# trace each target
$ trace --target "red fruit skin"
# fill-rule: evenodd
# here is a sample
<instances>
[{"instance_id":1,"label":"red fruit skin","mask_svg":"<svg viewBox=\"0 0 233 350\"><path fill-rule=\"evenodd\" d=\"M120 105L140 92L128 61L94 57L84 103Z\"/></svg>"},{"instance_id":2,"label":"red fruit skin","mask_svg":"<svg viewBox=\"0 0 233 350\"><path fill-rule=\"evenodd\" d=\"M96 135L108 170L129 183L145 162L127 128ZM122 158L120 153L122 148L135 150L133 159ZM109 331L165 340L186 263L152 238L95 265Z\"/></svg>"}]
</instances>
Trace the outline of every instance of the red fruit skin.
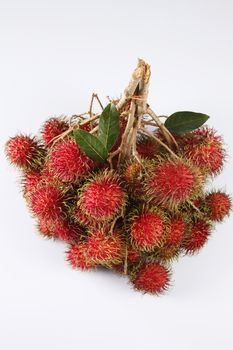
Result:
<instances>
[{"instance_id":1,"label":"red fruit skin","mask_svg":"<svg viewBox=\"0 0 233 350\"><path fill-rule=\"evenodd\" d=\"M63 203L64 199L64 195L62 191L57 187L53 185L44 185L40 186L32 193L31 200L31 209L34 215L38 216L40 218L51 220L61 220L63 213L63 209L64 205Z\"/></svg>"},{"instance_id":2,"label":"red fruit skin","mask_svg":"<svg viewBox=\"0 0 233 350\"><path fill-rule=\"evenodd\" d=\"M142 291L146 293L157 294L164 292L167 288L169 283L169 270L163 266L158 263L148 263L143 265L133 281L133 284L135 288Z\"/></svg>"},{"instance_id":3,"label":"red fruit skin","mask_svg":"<svg viewBox=\"0 0 233 350\"><path fill-rule=\"evenodd\" d=\"M171 246L175 246L180 244L183 238L185 231L185 224L184 220L180 217L172 217L170 220L165 244Z\"/></svg>"},{"instance_id":4,"label":"red fruit skin","mask_svg":"<svg viewBox=\"0 0 233 350\"><path fill-rule=\"evenodd\" d=\"M130 230L132 244L136 246L138 249L148 251L153 250L156 246L160 245L163 235L164 229L164 225L163 220L159 214L148 211L145 211L132 218Z\"/></svg>"},{"instance_id":5,"label":"red fruit skin","mask_svg":"<svg viewBox=\"0 0 233 350\"><path fill-rule=\"evenodd\" d=\"M218 192L213 192L209 194L206 198L206 204L209 218L213 221L221 221L228 215L229 215L232 205L230 197L227 194L223 192L217 191Z\"/></svg>"},{"instance_id":6,"label":"red fruit skin","mask_svg":"<svg viewBox=\"0 0 233 350\"><path fill-rule=\"evenodd\" d=\"M96 265L89 257L88 255L86 243L85 242L81 242L70 246L69 250L67 252L67 259L73 268L78 268L82 270L86 270L94 268Z\"/></svg>"},{"instance_id":7,"label":"red fruit skin","mask_svg":"<svg viewBox=\"0 0 233 350\"><path fill-rule=\"evenodd\" d=\"M78 146L73 139L67 139L58 143L51 151L48 162L50 169L51 173L57 178L62 181L67 182L76 182L83 178L90 171L93 166L93 161L85 155L82 152Z\"/></svg>"},{"instance_id":8,"label":"red fruit skin","mask_svg":"<svg viewBox=\"0 0 233 350\"><path fill-rule=\"evenodd\" d=\"M50 238L54 237L54 224L51 220L43 219L39 219L37 227L39 232L40 233L44 236L48 238Z\"/></svg>"},{"instance_id":9,"label":"red fruit skin","mask_svg":"<svg viewBox=\"0 0 233 350\"><path fill-rule=\"evenodd\" d=\"M121 186L117 177L113 175L105 175L105 174L93 179L85 185L80 196L79 207L87 217L89 216L93 219L100 221L108 221L118 214L121 208L125 205L125 201L126 195Z\"/></svg>"},{"instance_id":10,"label":"red fruit skin","mask_svg":"<svg viewBox=\"0 0 233 350\"><path fill-rule=\"evenodd\" d=\"M139 253L134 247L130 246L129 246L127 250L127 260L130 262L134 262L138 261L139 257L140 259L140 255Z\"/></svg>"},{"instance_id":11,"label":"red fruit skin","mask_svg":"<svg viewBox=\"0 0 233 350\"><path fill-rule=\"evenodd\" d=\"M26 195L30 195L35 190L41 179L41 176L39 172L35 171L31 170L33 171L30 171L26 172L24 176L22 181L23 187L23 193Z\"/></svg>"},{"instance_id":12,"label":"red fruit skin","mask_svg":"<svg viewBox=\"0 0 233 350\"><path fill-rule=\"evenodd\" d=\"M65 242L73 244L78 242L80 239L81 234L83 233L80 227L76 224L71 223L66 220L62 221L59 221L54 224L54 236L59 239Z\"/></svg>"},{"instance_id":13,"label":"red fruit skin","mask_svg":"<svg viewBox=\"0 0 233 350\"><path fill-rule=\"evenodd\" d=\"M44 142L47 147L51 147L52 146L52 142L51 141L57 136L61 134L68 129L69 126L68 125L65 121L60 118L53 118L55 117L48 119L44 124L42 130L42 137Z\"/></svg>"},{"instance_id":14,"label":"red fruit skin","mask_svg":"<svg viewBox=\"0 0 233 350\"><path fill-rule=\"evenodd\" d=\"M165 160L158 164L158 166L156 167L154 175L151 176L148 184L149 190L149 194L160 204L167 205L171 207L176 206L190 198L194 192L196 185L197 176L191 168L186 164L180 161L173 162L169 160Z\"/></svg>"},{"instance_id":15,"label":"red fruit skin","mask_svg":"<svg viewBox=\"0 0 233 350\"><path fill-rule=\"evenodd\" d=\"M87 240L87 246L88 256L95 262L99 264L108 265L120 263L122 261L123 251L123 244L122 239L120 235L116 230L112 234L108 235L102 230L96 230L90 234Z\"/></svg>"},{"instance_id":16,"label":"red fruit skin","mask_svg":"<svg viewBox=\"0 0 233 350\"><path fill-rule=\"evenodd\" d=\"M204 246L207 241L210 234L210 229L211 229L210 225L206 222L199 220L192 225L190 231L188 235L184 241L183 246L187 254L192 254L196 253Z\"/></svg>"},{"instance_id":17,"label":"red fruit skin","mask_svg":"<svg viewBox=\"0 0 233 350\"><path fill-rule=\"evenodd\" d=\"M186 157L190 158L193 163L202 169L205 169L209 174L214 175L218 174L222 169L224 163L225 157L225 151L223 148L223 141L221 137L217 135L215 131L207 127L202 128L198 129L180 141L181 147L183 150Z\"/></svg>"},{"instance_id":18,"label":"red fruit skin","mask_svg":"<svg viewBox=\"0 0 233 350\"><path fill-rule=\"evenodd\" d=\"M41 167L42 160L44 156L44 151L37 141L33 138L23 135L17 135L9 140L6 145L5 151L7 156L11 163L23 169L33 169Z\"/></svg>"},{"instance_id":19,"label":"red fruit skin","mask_svg":"<svg viewBox=\"0 0 233 350\"><path fill-rule=\"evenodd\" d=\"M154 159L155 157L157 153L158 155L159 148L158 144L154 142L151 140L145 139L147 140L143 140L137 144L137 152L138 152L140 156L151 159Z\"/></svg>"}]
</instances>

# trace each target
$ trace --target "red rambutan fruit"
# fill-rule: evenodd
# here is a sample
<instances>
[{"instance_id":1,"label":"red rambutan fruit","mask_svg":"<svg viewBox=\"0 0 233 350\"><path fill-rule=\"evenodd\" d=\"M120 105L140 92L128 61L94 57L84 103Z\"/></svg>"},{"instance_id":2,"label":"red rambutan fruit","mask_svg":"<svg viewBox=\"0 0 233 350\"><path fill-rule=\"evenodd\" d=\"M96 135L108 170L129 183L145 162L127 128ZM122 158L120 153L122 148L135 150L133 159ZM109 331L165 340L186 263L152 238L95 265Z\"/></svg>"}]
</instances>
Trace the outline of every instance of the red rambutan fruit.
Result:
<instances>
[{"instance_id":1,"label":"red rambutan fruit","mask_svg":"<svg viewBox=\"0 0 233 350\"><path fill-rule=\"evenodd\" d=\"M67 253L67 259L73 268L78 268L82 270L90 269L95 267L96 266L95 262L91 259L90 259L87 251L87 247L85 242L81 242L76 244L71 245L69 249L66 253Z\"/></svg>"},{"instance_id":2,"label":"red rambutan fruit","mask_svg":"<svg viewBox=\"0 0 233 350\"><path fill-rule=\"evenodd\" d=\"M105 171L93 177L85 184L81 190L79 199L78 206L88 218L89 215L93 219L100 221L109 221L117 215L124 206L126 201L126 195L120 183L118 176L110 172Z\"/></svg>"},{"instance_id":3,"label":"red rambutan fruit","mask_svg":"<svg viewBox=\"0 0 233 350\"><path fill-rule=\"evenodd\" d=\"M170 274L169 270L167 268L162 265L158 263L145 263L141 268L133 281L133 284L135 288L142 291L146 293L157 294L164 292L167 288L169 284Z\"/></svg>"},{"instance_id":4,"label":"red rambutan fruit","mask_svg":"<svg viewBox=\"0 0 233 350\"><path fill-rule=\"evenodd\" d=\"M146 251L152 251L155 247L160 245L163 237L164 229L164 220L161 214L155 211L145 209L142 212L135 215L131 218L130 234L131 236L132 244L141 250Z\"/></svg>"},{"instance_id":5,"label":"red rambutan fruit","mask_svg":"<svg viewBox=\"0 0 233 350\"><path fill-rule=\"evenodd\" d=\"M207 208L208 215L211 221L221 221L223 220L225 216L229 215L230 209L231 211L231 206L232 206L230 197L225 193L220 191L216 191L209 194L205 199Z\"/></svg>"},{"instance_id":6,"label":"red rambutan fruit","mask_svg":"<svg viewBox=\"0 0 233 350\"><path fill-rule=\"evenodd\" d=\"M54 225L53 221L46 219L42 219L40 218L37 225L38 231L44 236L48 238L50 238L54 237Z\"/></svg>"},{"instance_id":7,"label":"red rambutan fruit","mask_svg":"<svg viewBox=\"0 0 233 350\"><path fill-rule=\"evenodd\" d=\"M160 161L154 169L146 185L148 189L148 193L153 199L157 203L168 207L173 208L186 201L189 199L197 196L199 192L204 179L198 170L187 163L181 160L177 159L177 160L166 159Z\"/></svg>"},{"instance_id":8,"label":"red rambutan fruit","mask_svg":"<svg viewBox=\"0 0 233 350\"><path fill-rule=\"evenodd\" d=\"M48 119L44 124L42 130L42 137L44 142L47 147L51 147L53 138L54 138L62 133L67 130L69 126L68 125L62 118L56 118L55 117Z\"/></svg>"},{"instance_id":9,"label":"red rambutan fruit","mask_svg":"<svg viewBox=\"0 0 233 350\"><path fill-rule=\"evenodd\" d=\"M11 163L21 168L26 169L35 169L40 168L43 162L45 154L45 150L41 146L34 138L28 136L22 135L17 135L9 140L6 144L6 154Z\"/></svg>"},{"instance_id":10,"label":"red rambutan fruit","mask_svg":"<svg viewBox=\"0 0 233 350\"><path fill-rule=\"evenodd\" d=\"M158 143L148 138L144 139L140 140L139 141L137 144L137 152L138 152L140 156L152 159L158 154L160 147Z\"/></svg>"},{"instance_id":11,"label":"red rambutan fruit","mask_svg":"<svg viewBox=\"0 0 233 350\"><path fill-rule=\"evenodd\" d=\"M59 220L58 222L55 222L54 227L54 236L59 239L68 243L72 243L70 244L77 243L80 239L80 237L82 233L82 230L80 226L78 225L65 220L63 221Z\"/></svg>"},{"instance_id":12,"label":"red rambutan fruit","mask_svg":"<svg viewBox=\"0 0 233 350\"><path fill-rule=\"evenodd\" d=\"M30 194L29 195L35 190L37 185L39 184L41 177L40 173L32 170L25 173L23 179L22 178L23 190L24 194L26 195Z\"/></svg>"},{"instance_id":13,"label":"red rambutan fruit","mask_svg":"<svg viewBox=\"0 0 233 350\"><path fill-rule=\"evenodd\" d=\"M57 187L53 185L47 184L49 185L42 185L37 188L32 194L31 199L31 207L33 214L41 218L54 220L58 220L62 218L63 211L64 205L64 193Z\"/></svg>"},{"instance_id":14,"label":"red rambutan fruit","mask_svg":"<svg viewBox=\"0 0 233 350\"><path fill-rule=\"evenodd\" d=\"M121 236L118 231L114 231L108 235L102 230L96 230L91 233L87 240L87 246L88 256L95 262L99 264L106 265L116 264L121 262L122 260L123 248L123 244Z\"/></svg>"},{"instance_id":15,"label":"red rambutan fruit","mask_svg":"<svg viewBox=\"0 0 233 350\"><path fill-rule=\"evenodd\" d=\"M127 249L127 258L129 262L134 262L138 261L139 257L140 259L140 255L139 253L135 248L130 245Z\"/></svg>"},{"instance_id":16,"label":"red rambutan fruit","mask_svg":"<svg viewBox=\"0 0 233 350\"><path fill-rule=\"evenodd\" d=\"M183 246L187 254L193 254L197 252L204 246L207 241L210 234L210 231L211 227L207 222L200 220L192 224L189 232L186 238L184 239Z\"/></svg>"},{"instance_id":17,"label":"red rambutan fruit","mask_svg":"<svg viewBox=\"0 0 233 350\"><path fill-rule=\"evenodd\" d=\"M190 158L191 161L202 170L203 169L208 173L214 175L220 172L223 166L225 158L225 151L223 147L223 141L221 137L217 135L215 131L207 127L202 127L189 134L180 141L181 146L186 157Z\"/></svg>"},{"instance_id":18,"label":"red rambutan fruit","mask_svg":"<svg viewBox=\"0 0 233 350\"><path fill-rule=\"evenodd\" d=\"M168 225L166 240L165 244L167 245L171 245L171 246L180 244L183 238L185 231L185 221L180 217L172 217Z\"/></svg>"},{"instance_id":19,"label":"red rambutan fruit","mask_svg":"<svg viewBox=\"0 0 233 350\"><path fill-rule=\"evenodd\" d=\"M89 158L81 151L79 147L74 140L70 138L60 142L52 149L50 153L48 162L50 169L51 173L57 178L62 181L67 182L74 182L79 180L85 176L91 169L93 165L93 161Z\"/></svg>"},{"instance_id":20,"label":"red rambutan fruit","mask_svg":"<svg viewBox=\"0 0 233 350\"><path fill-rule=\"evenodd\" d=\"M158 260L166 262L174 260L178 258L181 252L181 249L179 244L177 245L166 245L166 244L160 248L155 252L153 257L157 259L155 260Z\"/></svg>"}]
</instances>

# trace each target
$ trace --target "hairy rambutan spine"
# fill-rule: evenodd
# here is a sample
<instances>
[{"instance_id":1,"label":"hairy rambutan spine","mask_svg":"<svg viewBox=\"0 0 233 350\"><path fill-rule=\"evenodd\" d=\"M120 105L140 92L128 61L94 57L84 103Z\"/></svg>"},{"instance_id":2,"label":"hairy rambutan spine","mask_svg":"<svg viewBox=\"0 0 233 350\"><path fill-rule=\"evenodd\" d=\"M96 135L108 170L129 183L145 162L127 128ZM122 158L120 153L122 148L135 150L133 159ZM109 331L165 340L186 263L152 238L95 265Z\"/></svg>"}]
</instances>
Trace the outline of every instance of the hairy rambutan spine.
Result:
<instances>
[{"instance_id":1,"label":"hairy rambutan spine","mask_svg":"<svg viewBox=\"0 0 233 350\"><path fill-rule=\"evenodd\" d=\"M213 221L221 221L228 215L229 215L230 211L232 208L232 204L231 199L226 193L219 191L213 191L207 195L204 201L205 201L205 205L209 219Z\"/></svg>"},{"instance_id":2,"label":"hairy rambutan spine","mask_svg":"<svg viewBox=\"0 0 233 350\"><path fill-rule=\"evenodd\" d=\"M150 251L154 249L162 244L165 238L165 227L166 219L163 213L157 209L150 208L150 209L145 208L140 211L134 213L130 219L129 229L132 245L138 249L144 251Z\"/></svg>"},{"instance_id":3,"label":"hairy rambutan spine","mask_svg":"<svg viewBox=\"0 0 233 350\"><path fill-rule=\"evenodd\" d=\"M157 294L163 293L168 288L169 284L170 276L170 272L168 268L160 264L160 263L155 262L153 263L144 263L141 267L136 275L136 276L132 281L133 285L136 289L146 293Z\"/></svg>"},{"instance_id":4,"label":"hairy rambutan spine","mask_svg":"<svg viewBox=\"0 0 233 350\"><path fill-rule=\"evenodd\" d=\"M150 172L145 185L147 190L147 195L153 202L168 208L173 209L177 208L181 204L196 198L201 192L204 181L204 177L197 168L190 163L183 159L159 158L158 163L155 163L154 170Z\"/></svg>"},{"instance_id":5,"label":"hairy rambutan spine","mask_svg":"<svg viewBox=\"0 0 233 350\"><path fill-rule=\"evenodd\" d=\"M49 119L43 124L42 131L41 130L43 140L45 145L48 147L50 147L52 146L52 142L51 141L57 136L61 134L68 129L69 125L68 124L63 118L59 117L53 117Z\"/></svg>"},{"instance_id":6,"label":"hairy rambutan spine","mask_svg":"<svg viewBox=\"0 0 233 350\"><path fill-rule=\"evenodd\" d=\"M95 262L102 265L109 266L122 262L123 258L123 242L122 237L118 231L114 231L110 234L100 229L91 232L87 240L87 248L88 256Z\"/></svg>"},{"instance_id":7,"label":"hairy rambutan spine","mask_svg":"<svg viewBox=\"0 0 233 350\"><path fill-rule=\"evenodd\" d=\"M73 268L77 268L83 270L91 269L95 267L96 267L96 263L89 257L87 249L87 246L85 242L79 242L81 243L74 244L70 246L68 251L66 253L67 257L67 261L70 263Z\"/></svg>"},{"instance_id":8,"label":"hairy rambutan spine","mask_svg":"<svg viewBox=\"0 0 233 350\"><path fill-rule=\"evenodd\" d=\"M182 245L187 255L188 254L192 254L196 253L204 246L207 241L210 234L211 229L211 225L208 223L202 220L198 220L192 224L187 235L184 239Z\"/></svg>"},{"instance_id":9,"label":"hairy rambutan spine","mask_svg":"<svg viewBox=\"0 0 233 350\"><path fill-rule=\"evenodd\" d=\"M114 173L110 171L104 171L90 177L81 189L78 195L79 198L78 203L78 207L84 214L88 219L90 216L90 221L95 220L102 222L106 222L110 221L118 216L124 209L126 202L127 196L122 186L119 176Z\"/></svg>"},{"instance_id":10,"label":"hairy rambutan spine","mask_svg":"<svg viewBox=\"0 0 233 350\"><path fill-rule=\"evenodd\" d=\"M69 138L58 142L50 152L48 159L48 163L49 169L54 176L60 180L66 182L76 182L81 180L85 176L86 176L93 166L93 161L89 158L81 151L79 147L72 138Z\"/></svg>"},{"instance_id":11,"label":"hairy rambutan spine","mask_svg":"<svg viewBox=\"0 0 233 350\"><path fill-rule=\"evenodd\" d=\"M60 188L53 185L48 184L46 185L41 185L32 193L31 198L31 204L30 202L31 209L34 215L40 218L45 219L57 220L61 220L63 216L64 206L65 195Z\"/></svg>"},{"instance_id":12,"label":"hairy rambutan spine","mask_svg":"<svg viewBox=\"0 0 233 350\"><path fill-rule=\"evenodd\" d=\"M37 169L41 168L42 164L43 164L45 155L45 151L36 138L24 135L17 135L16 137L10 138L5 147L6 154L10 162L16 166L24 170L32 169Z\"/></svg>"},{"instance_id":13,"label":"hairy rambutan spine","mask_svg":"<svg viewBox=\"0 0 233 350\"><path fill-rule=\"evenodd\" d=\"M206 172L211 175L215 175L219 173L222 169L225 159L225 151L223 147L223 142L222 137L216 134L216 131L206 126L194 131L183 138L181 138L179 143L184 154L186 158L187 157L197 166L202 170Z\"/></svg>"}]
</instances>

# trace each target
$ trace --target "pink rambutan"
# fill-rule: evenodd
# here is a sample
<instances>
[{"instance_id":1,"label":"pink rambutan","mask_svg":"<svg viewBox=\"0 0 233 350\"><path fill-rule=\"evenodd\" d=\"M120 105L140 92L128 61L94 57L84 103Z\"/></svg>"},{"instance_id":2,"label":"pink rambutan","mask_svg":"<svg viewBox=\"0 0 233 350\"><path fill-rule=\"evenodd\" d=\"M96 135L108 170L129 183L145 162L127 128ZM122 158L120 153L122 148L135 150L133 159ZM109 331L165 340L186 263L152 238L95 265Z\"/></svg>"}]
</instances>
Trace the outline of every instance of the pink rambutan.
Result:
<instances>
[{"instance_id":1,"label":"pink rambutan","mask_svg":"<svg viewBox=\"0 0 233 350\"><path fill-rule=\"evenodd\" d=\"M90 269L95 267L96 265L92 259L90 259L87 250L87 246L85 242L81 242L76 244L71 245L68 251L67 252L67 259L73 268L78 268L82 270Z\"/></svg>"},{"instance_id":2,"label":"pink rambutan","mask_svg":"<svg viewBox=\"0 0 233 350\"><path fill-rule=\"evenodd\" d=\"M62 133L67 130L69 126L68 125L62 118L56 118L55 117L48 119L44 124L42 130L42 137L44 142L47 147L51 147L52 146L52 142L51 142L54 138Z\"/></svg>"},{"instance_id":3,"label":"pink rambutan","mask_svg":"<svg viewBox=\"0 0 233 350\"><path fill-rule=\"evenodd\" d=\"M168 269L162 265L156 262L157 263L145 263L141 268L134 279L133 280L133 284L135 288L144 292L146 292L154 294L158 294L163 292L167 289L169 282L170 277L170 273Z\"/></svg>"},{"instance_id":4,"label":"pink rambutan","mask_svg":"<svg viewBox=\"0 0 233 350\"><path fill-rule=\"evenodd\" d=\"M90 235L87 240L87 248L88 256L96 263L109 266L109 265L114 264L120 263L122 261L123 249L123 245L122 238L118 231L113 231L111 234L107 233L100 229L101 230L96 230L90 233Z\"/></svg>"},{"instance_id":5,"label":"pink rambutan","mask_svg":"<svg viewBox=\"0 0 233 350\"><path fill-rule=\"evenodd\" d=\"M155 167L153 172L152 172L146 185L148 189L148 193L153 199L157 203L171 208L175 207L191 198L196 197L199 192L204 179L197 169L192 166L184 161L178 159L174 160L168 159L160 160L160 161Z\"/></svg>"},{"instance_id":6,"label":"pink rambutan","mask_svg":"<svg viewBox=\"0 0 233 350\"><path fill-rule=\"evenodd\" d=\"M171 246L180 244L184 235L185 231L185 223L184 219L178 216L176 218L176 216L171 218L168 224L167 234L166 236L166 240L165 244L167 245L171 245Z\"/></svg>"},{"instance_id":7,"label":"pink rambutan","mask_svg":"<svg viewBox=\"0 0 233 350\"><path fill-rule=\"evenodd\" d=\"M85 184L81 190L79 199L78 206L83 213L87 216L89 216L93 219L100 221L109 221L120 212L123 208L125 204L126 200L126 195L122 187L118 176L110 172L106 172L106 171L94 176Z\"/></svg>"},{"instance_id":8,"label":"pink rambutan","mask_svg":"<svg viewBox=\"0 0 233 350\"><path fill-rule=\"evenodd\" d=\"M12 164L24 169L35 169L40 168L43 162L45 154L44 150L39 143L35 139L28 136L22 135L17 135L9 140L6 144L6 152L7 156Z\"/></svg>"},{"instance_id":9,"label":"pink rambutan","mask_svg":"<svg viewBox=\"0 0 233 350\"><path fill-rule=\"evenodd\" d=\"M210 232L211 227L210 226L207 222L200 220L199 220L192 224L189 232L186 238L184 239L183 246L187 254L193 254L197 252L204 246L208 239Z\"/></svg>"},{"instance_id":10,"label":"pink rambutan","mask_svg":"<svg viewBox=\"0 0 233 350\"><path fill-rule=\"evenodd\" d=\"M67 182L75 182L79 180L85 176L91 169L93 165L93 161L84 154L80 149L73 139L70 138L65 140L58 143L51 151L49 155L48 163L50 168L51 173L57 178L62 181Z\"/></svg>"},{"instance_id":11,"label":"pink rambutan","mask_svg":"<svg viewBox=\"0 0 233 350\"><path fill-rule=\"evenodd\" d=\"M57 187L53 185L48 184L46 185L41 185L32 193L31 198L31 207L33 214L39 217L39 218L55 220L59 220L62 218L64 206L64 193Z\"/></svg>"},{"instance_id":12,"label":"pink rambutan","mask_svg":"<svg viewBox=\"0 0 233 350\"><path fill-rule=\"evenodd\" d=\"M216 191L209 194L205 199L207 208L208 215L211 221L221 221L223 220L225 216L229 215L230 209L231 211L231 206L232 206L230 197L225 193L220 191Z\"/></svg>"},{"instance_id":13,"label":"pink rambutan","mask_svg":"<svg viewBox=\"0 0 233 350\"><path fill-rule=\"evenodd\" d=\"M203 127L196 130L185 137L180 141L181 147L183 150L185 156L189 158L194 164L203 169L208 173L214 175L220 172L223 166L224 161L225 157L225 151L223 148L223 141L221 137L217 135L215 131L207 127Z\"/></svg>"},{"instance_id":14,"label":"pink rambutan","mask_svg":"<svg viewBox=\"0 0 233 350\"><path fill-rule=\"evenodd\" d=\"M164 229L164 220L161 214L155 211L146 209L141 212L135 215L131 219L130 232L132 243L135 246L139 249L145 251L152 251L155 247L160 245L163 237Z\"/></svg>"}]
</instances>

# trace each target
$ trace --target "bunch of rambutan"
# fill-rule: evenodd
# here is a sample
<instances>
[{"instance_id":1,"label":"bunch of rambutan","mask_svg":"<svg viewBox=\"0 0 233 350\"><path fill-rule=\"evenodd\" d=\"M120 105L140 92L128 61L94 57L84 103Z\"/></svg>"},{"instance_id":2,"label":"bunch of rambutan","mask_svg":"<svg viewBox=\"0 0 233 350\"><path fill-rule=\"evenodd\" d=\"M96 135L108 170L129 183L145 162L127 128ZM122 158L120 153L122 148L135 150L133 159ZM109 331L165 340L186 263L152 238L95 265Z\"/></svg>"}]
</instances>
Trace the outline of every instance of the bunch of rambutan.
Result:
<instances>
[{"instance_id":1,"label":"bunch of rambutan","mask_svg":"<svg viewBox=\"0 0 233 350\"><path fill-rule=\"evenodd\" d=\"M45 122L38 137L19 135L12 138L6 143L6 153L10 162L22 170L22 184L23 194L32 214L36 217L38 231L45 237L61 240L68 244L66 256L72 267L83 270L96 269L100 266L128 276L130 281L135 288L144 292L159 294L168 288L171 274L170 265L173 260L183 256L197 253L207 242L215 223L220 222L228 215L231 209L231 200L228 194L220 190L205 191L205 185L208 180L221 172L226 156L222 138L212 129L203 125L209 117L204 114L191 112L177 112L166 118L165 123L152 111L147 102L150 66L140 59L126 90L120 99L111 101L101 113L92 113L93 98L100 102L94 93L89 113L79 115L68 118L51 118Z\"/></svg>"}]
</instances>

